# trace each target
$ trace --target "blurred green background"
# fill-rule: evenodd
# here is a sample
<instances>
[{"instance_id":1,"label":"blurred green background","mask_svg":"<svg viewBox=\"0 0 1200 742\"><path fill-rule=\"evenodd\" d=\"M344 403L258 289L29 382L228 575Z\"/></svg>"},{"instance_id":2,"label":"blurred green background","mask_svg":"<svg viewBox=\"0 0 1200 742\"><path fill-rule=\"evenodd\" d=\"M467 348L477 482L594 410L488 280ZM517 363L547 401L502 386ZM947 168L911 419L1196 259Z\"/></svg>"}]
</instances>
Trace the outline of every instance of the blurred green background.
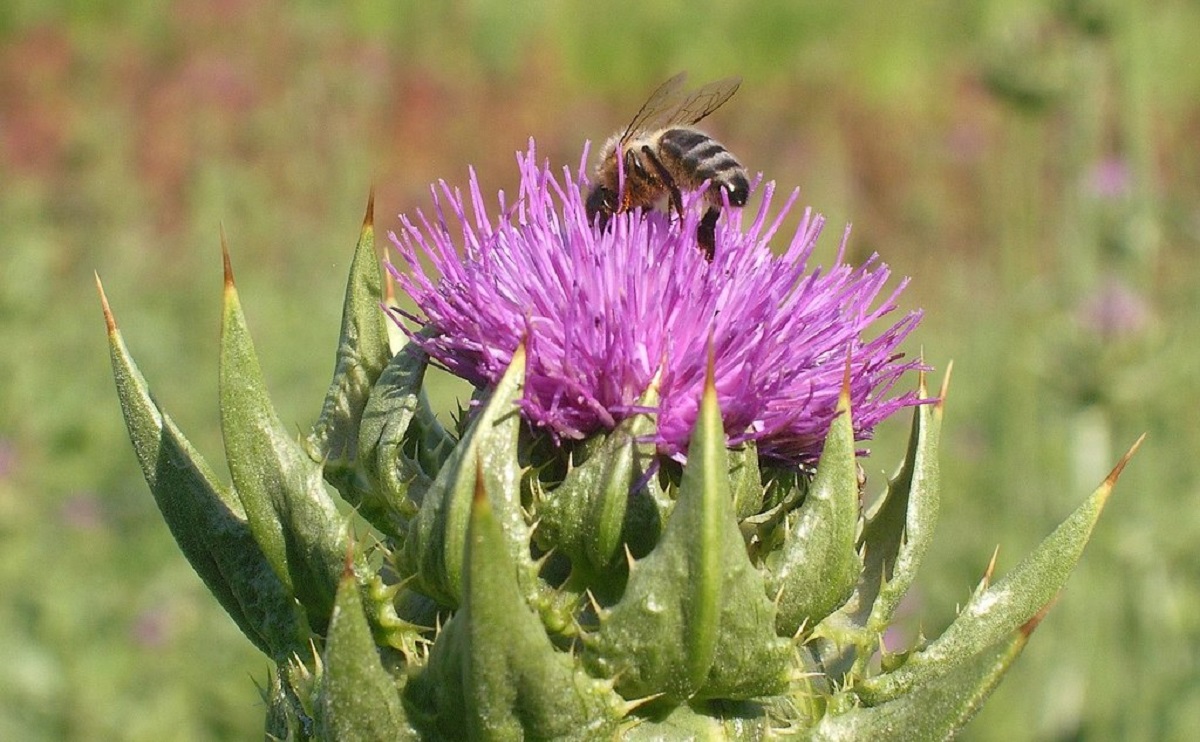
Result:
<instances>
[{"instance_id":1,"label":"blurred green background","mask_svg":"<svg viewBox=\"0 0 1200 742\"><path fill-rule=\"evenodd\" d=\"M419 3L83 0L59 3L11 0L0 6L0 674L0 740L198 740L259 738L264 710L255 692L270 664L243 639L177 552L136 467L116 403L91 272L99 270L127 341L161 400L215 466L222 463L215 396L221 224L228 233L242 297L282 419L303 430L316 418L333 364L343 282L369 188L375 184L380 234L426 201L430 181L464 182L471 163L488 191L516 185L513 153L534 135L541 155L574 168L584 139L600 140L625 123L653 86L683 68L698 82L737 73L746 79L738 96L712 118L711 129L751 168L791 189L831 220L819 256L829 261L844 223L853 221L852 257L880 252L898 274L914 278L902 301L928 313L908 345L940 370L955 361L943 441L944 501L938 541L911 602L911 626L940 633L999 547L999 572L1007 570L1097 485L1123 450L1144 430L1150 438L1123 478L1078 571L1011 674L964 736L977 740L1190 740L1200 728L1200 340L1200 63L1200 10L1194 2L1094 0L943 2L484 2ZM908 421L885 424L867 466L875 490L898 457Z\"/></svg>"}]
</instances>

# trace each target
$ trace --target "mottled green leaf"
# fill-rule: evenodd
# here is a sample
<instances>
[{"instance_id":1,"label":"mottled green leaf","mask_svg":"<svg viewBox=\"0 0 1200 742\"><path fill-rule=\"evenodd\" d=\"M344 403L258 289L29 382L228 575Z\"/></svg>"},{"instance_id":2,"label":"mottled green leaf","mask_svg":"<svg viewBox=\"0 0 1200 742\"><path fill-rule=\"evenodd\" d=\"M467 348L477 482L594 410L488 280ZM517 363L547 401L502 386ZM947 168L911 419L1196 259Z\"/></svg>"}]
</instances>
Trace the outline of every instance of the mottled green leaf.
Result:
<instances>
[{"instance_id":1,"label":"mottled green leaf","mask_svg":"<svg viewBox=\"0 0 1200 742\"><path fill-rule=\"evenodd\" d=\"M739 521L761 512L764 504L764 486L757 451L757 444L753 441L748 441L728 450L730 465L731 493L735 514Z\"/></svg>"},{"instance_id":2,"label":"mottled green leaf","mask_svg":"<svg viewBox=\"0 0 1200 742\"><path fill-rule=\"evenodd\" d=\"M625 557L622 547L626 542L627 516L632 499L651 497L644 487L635 489L635 485L643 478L655 454L654 443L643 442L655 432L655 422L651 414L636 414L622 421L583 462L569 471L561 484L545 495L539 509L539 533L576 564L583 559L595 570L604 570ZM658 402L657 387L652 385L636 404L652 409ZM654 509L650 508L635 508L636 513Z\"/></svg>"},{"instance_id":3,"label":"mottled green leaf","mask_svg":"<svg viewBox=\"0 0 1200 742\"><path fill-rule=\"evenodd\" d=\"M314 739L315 730L310 718L306 716L302 718L295 693L284 682L280 671L269 673L269 688L260 688L260 694L267 710L264 726L264 738L270 742L277 740L289 742L306 742Z\"/></svg>"},{"instance_id":4,"label":"mottled green leaf","mask_svg":"<svg viewBox=\"0 0 1200 742\"><path fill-rule=\"evenodd\" d=\"M860 505L855 446L848 388L844 387L837 406L837 412L826 438L815 476L803 503L787 520L787 530L783 546L767 558L769 594L778 596L777 628L780 634L790 635L823 619L845 602L857 582L862 567L855 540Z\"/></svg>"},{"instance_id":5,"label":"mottled green leaf","mask_svg":"<svg viewBox=\"0 0 1200 742\"><path fill-rule=\"evenodd\" d=\"M272 674L270 691L262 694L268 705L266 730L268 740L280 740L286 742L306 742L320 739L316 721L316 707L319 679L312 667L319 667L320 659L312 655L312 644L304 655L298 654L276 664L276 673Z\"/></svg>"},{"instance_id":6,"label":"mottled green leaf","mask_svg":"<svg viewBox=\"0 0 1200 742\"><path fill-rule=\"evenodd\" d=\"M485 490L485 473L479 468L469 521L462 608L447 623L433 647L426 670L407 684L405 694L426 737L442 739L612 739L625 705L607 683L592 679L573 663L572 655L554 649L537 615L521 597L520 568L511 558L508 540L493 508L494 497Z\"/></svg>"},{"instance_id":7,"label":"mottled green leaf","mask_svg":"<svg viewBox=\"0 0 1200 742\"><path fill-rule=\"evenodd\" d=\"M667 521L661 541L650 554L633 566L622 599L601 617L599 633L587 639L584 656L598 674L617 678L617 686L627 698L660 695L663 702L677 703L692 698L748 698L780 691L786 684L785 670L790 651L788 643L774 635L774 607L767 598L761 577L751 564L732 509L728 458L720 413L710 374L690 443L677 503Z\"/></svg>"},{"instance_id":8,"label":"mottled green leaf","mask_svg":"<svg viewBox=\"0 0 1200 742\"><path fill-rule=\"evenodd\" d=\"M411 521L399 560L400 569L412 579L411 586L449 607L457 606L461 596L468 516L475 488L475 470L481 466L496 516L501 519L511 558L531 577L533 572L529 551L529 532L521 505L518 441L521 420L516 402L522 395L525 366L525 352L523 346L515 351L509 367L485 404L477 410L462 439L425 493L417 516Z\"/></svg>"},{"instance_id":9,"label":"mottled green leaf","mask_svg":"<svg viewBox=\"0 0 1200 742\"><path fill-rule=\"evenodd\" d=\"M180 548L202 580L239 627L259 649L278 660L304 647L309 632L299 609L284 583L278 578L249 530L240 502L216 478L201 455L195 450L168 416L161 411L123 341L101 290L101 298L107 320L111 362L124 417L133 447L157 505Z\"/></svg>"},{"instance_id":10,"label":"mottled green leaf","mask_svg":"<svg viewBox=\"0 0 1200 742\"><path fill-rule=\"evenodd\" d=\"M313 460L324 467L326 478L341 491L353 488L359 426L365 405L374 385L390 356L386 323L382 307L382 277L378 258L375 253L373 220L374 196L372 191L351 266L344 302L341 329L333 376L318 420L305 443L305 448Z\"/></svg>"},{"instance_id":11,"label":"mottled green leaf","mask_svg":"<svg viewBox=\"0 0 1200 742\"><path fill-rule=\"evenodd\" d=\"M318 716L322 740L361 741L419 739L416 731L410 726L402 705L396 682L383 666L364 612L357 582L352 571L348 570L339 584L323 657L324 674L319 697Z\"/></svg>"},{"instance_id":12,"label":"mottled green leaf","mask_svg":"<svg viewBox=\"0 0 1200 742\"><path fill-rule=\"evenodd\" d=\"M331 610L346 548L343 521L323 485L321 468L313 462L279 420L270 401L241 307L226 252L225 290L219 364L221 421L227 459L236 491L244 507L250 529L274 569L305 608L310 625L323 634Z\"/></svg>"},{"instance_id":13,"label":"mottled green leaf","mask_svg":"<svg viewBox=\"0 0 1200 742\"><path fill-rule=\"evenodd\" d=\"M410 473L424 484L432 481L450 458L459 441L457 437L445 428L438 419L431 406L426 391L422 388L417 395L417 404L411 421L404 435L403 442L401 468L404 472ZM420 503L419 496L413 493L413 483L409 482L408 498Z\"/></svg>"},{"instance_id":14,"label":"mottled green leaf","mask_svg":"<svg viewBox=\"0 0 1200 742\"><path fill-rule=\"evenodd\" d=\"M378 378L363 411L357 446L359 460L352 479L340 488L344 498L358 509L361 515L384 533L396 539L401 538L418 505L409 499L409 487L423 488L433 481L419 466L408 466L402 450L411 425L422 402L421 390L428 362L427 356L416 345L408 344L394 356Z\"/></svg>"},{"instance_id":15,"label":"mottled green leaf","mask_svg":"<svg viewBox=\"0 0 1200 742\"><path fill-rule=\"evenodd\" d=\"M951 671L963 662L1010 635L1044 609L1060 591L1078 561L1121 471L1140 443L1140 439L1125 456L1101 486L1028 556L1010 572L994 584L981 586L946 631L928 646L914 654L897 670L867 680L856 687L856 692L867 704L876 705L894 699L920 685Z\"/></svg>"},{"instance_id":16,"label":"mottled green leaf","mask_svg":"<svg viewBox=\"0 0 1200 742\"><path fill-rule=\"evenodd\" d=\"M694 704L681 704L670 709L668 713L660 717L654 716L633 723L620 738L624 742L658 742L665 740L754 740L772 739L769 735L771 721L761 705L751 702L712 703L701 702Z\"/></svg>"},{"instance_id":17,"label":"mottled green leaf","mask_svg":"<svg viewBox=\"0 0 1200 742\"><path fill-rule=\"evenodd\" d=\"M1028 640L1030 630L1016 631L1009 637L963 660L946 673L914 687L908 692L892 700L873 707L856 707L844 713L824 717L812 731L810 739L814 742L856 742L863 740L910 742L939 741L953 738L974 715L1020 654Z\"/></svg>"},{"instance_id":18,"label":"mottled green leaf","mask_svg":"<svg viewBox=\"0 0 1200 742\"><path fill-rule=\"evenodd\" d=\"M845 605L822 623L817 633L832 642L820 646L828 654L843 653L841 658L823 657L829 668L843 661L853 662L854 674L862 677L901 600L911 585L932 538L939 510L939 473L937 453L943 408L942 401L915 407L906 456L883 495L868 515L858 544L863 557L862 573L854 592ZM923 398L927 396L924 375L920 379L918 394ZM947 389L943 383L942 400Z\"/></svg>"},{"instance_id":19,"label":"mottled green leaf","mask_svg":"<svg viewBox=\"0 0 1200 742\"><path fill-rule=\"evenodd\" d=\"M946 387L944 383L939 402L915 407L907 454L899 471L891 480L884 496L868 516L861 540L864 556L863 575L854 604L859 608L854 620L875 633L882 633L887 627L897 607L915 578L916 573L933 536L940 504L940 476L937 455ZM927 396L923 373L917 393L923 398Z\"/></svg>"}]
</instances>

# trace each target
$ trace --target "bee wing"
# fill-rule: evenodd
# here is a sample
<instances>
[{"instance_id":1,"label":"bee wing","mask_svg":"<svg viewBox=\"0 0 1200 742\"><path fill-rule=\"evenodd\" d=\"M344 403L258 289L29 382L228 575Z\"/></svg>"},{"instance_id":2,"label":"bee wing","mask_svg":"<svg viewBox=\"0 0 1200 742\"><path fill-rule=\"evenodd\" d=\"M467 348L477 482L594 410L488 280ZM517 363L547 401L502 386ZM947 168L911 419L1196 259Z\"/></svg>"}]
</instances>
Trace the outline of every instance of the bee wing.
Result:
<instances>
[{"instance_id":1,"label":"bee wing","mask_svg":"<svg viewBox=\"0 0 1200 742\"><path fill-rule=\"evenodd\" d=\"M741 83L741 77L730 77L709 83L687 95L674 112L662 125L667 126L675 124L692 125L702 120L730 99L738 89Z\"/></svg>"},{"instance_id":2,"label":"bee wing","mask_svg":"<svg viewBox=\"0 0 1200 742\"><path fill-rule=\"evenodd\" d=\"M678 110L680 103L686 99L682 92L687 76L687 72L680 72L659 86L650 96L635 115L622 135L620 141L622 145L637 134L656 127L657 122L666 119Z\"/></svg>"}]
</instances>

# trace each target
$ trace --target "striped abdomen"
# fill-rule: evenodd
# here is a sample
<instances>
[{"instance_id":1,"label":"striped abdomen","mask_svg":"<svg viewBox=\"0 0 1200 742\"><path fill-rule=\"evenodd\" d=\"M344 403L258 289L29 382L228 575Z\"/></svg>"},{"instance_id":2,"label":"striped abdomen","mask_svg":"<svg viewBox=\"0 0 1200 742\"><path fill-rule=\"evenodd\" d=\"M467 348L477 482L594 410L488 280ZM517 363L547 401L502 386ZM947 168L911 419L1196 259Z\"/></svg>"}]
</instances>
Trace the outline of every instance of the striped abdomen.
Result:
<instances>
[{"instance_id":1,"label":"striped abdomen","mask_svg":"<svg viewBox=\"0 0 1200 742\"><path fill-rule=\"evenodd\" d=\"M730 205L741 207L746 203L749 193L749 182L745 169L736 158L717 141L697 129L679 127L665 130L658 137L659 157L675 179L678 185L691 189L698 188L705 180L712 180L707 199L719 206L722 202L718 188L727 191Z\"/></svg>"}]
</instances>

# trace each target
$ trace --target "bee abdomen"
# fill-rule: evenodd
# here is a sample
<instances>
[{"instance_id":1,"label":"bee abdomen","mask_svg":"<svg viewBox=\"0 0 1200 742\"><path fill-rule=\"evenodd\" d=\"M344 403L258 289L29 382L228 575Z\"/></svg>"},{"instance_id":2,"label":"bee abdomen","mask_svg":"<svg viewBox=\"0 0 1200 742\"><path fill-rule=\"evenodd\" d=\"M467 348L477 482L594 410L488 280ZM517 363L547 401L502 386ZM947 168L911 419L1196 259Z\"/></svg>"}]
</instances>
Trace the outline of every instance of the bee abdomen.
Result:
<instances>
[{"instance_id":1,"label":"bee abdomen","mask_svg":"<svg viewBox=\"0 0 1200 742\"><path fill-rule=\"evenodd\" d=\"M730 205L741 206L745 204L749 194L749 183L745 170L738 160L718 142L702 132L688 128L674 128L663 132L659 139L660 148L666 154L676 159L682 169L693 174L697 183L710 179L714 188L722 188L728 193Z\"/></svg>"}]
</instances>

